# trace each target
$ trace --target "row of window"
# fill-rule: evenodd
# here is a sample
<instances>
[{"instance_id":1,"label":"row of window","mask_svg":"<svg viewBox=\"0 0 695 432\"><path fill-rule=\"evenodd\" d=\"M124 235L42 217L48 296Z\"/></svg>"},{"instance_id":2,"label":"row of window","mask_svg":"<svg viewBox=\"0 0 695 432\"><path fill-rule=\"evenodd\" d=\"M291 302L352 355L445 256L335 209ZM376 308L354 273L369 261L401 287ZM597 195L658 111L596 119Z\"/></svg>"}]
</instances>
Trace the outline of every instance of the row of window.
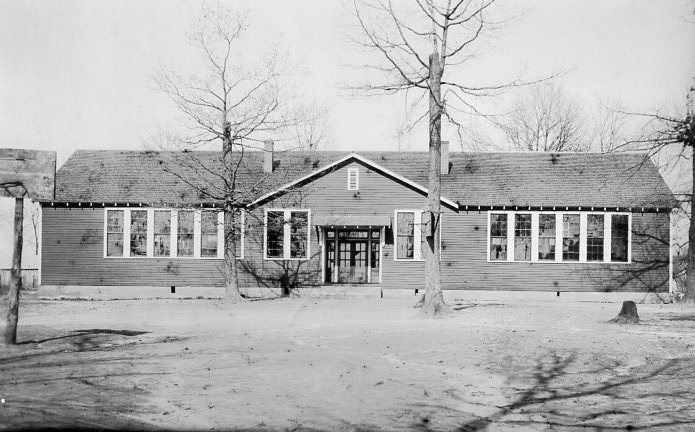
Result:
<instances>
[{"instance_id":1,"label":"row of window","mask_svg":"<svg viewBox=\"0 0 695 432\"><path fill-rule=\"evenodd\" d=\"M107 209L105 217L105 232L104 253L105 257L147 257L214 258L220 259L224 257L224 220L222 211L212 210L133 209ZM307 259L309 255L309 210L267 210L265 224L265 258L270 259ZM243 258L244 230L237 230L237 258Z\"/></svg>"},{"instance_id":2,"label":"row of window","mask_svg":"<svg viewBox=\"0 0 695 432\"><path fill-rule=\"evenodd\" d=\"M630 262L630 215L621 213L513 212L489 212L488 260L493 261ZM127 209L106 209L104 253L106 257L163 257L224 258L223 212L214 210ZM265 211L264 254L265 259L308 259L310 241L310 210L292 209L269 209ZM422 210L396 210L394 216L394 259L398 261L419 261L423 259L422 251L425 238L423 231ZM237 233L237 257L243 257L243 229Z\"/></svg>"},{"instance_id":3,"label":"row of window","mask_svg":"<svg viewBox=\"0 0 695 432\"><path fill-rule=\"evenodd\" d=\"M615 213L517 212L490 212L489 217L489 235L488 260L493 261L523 261L586 262L612 262L625 263L630 261L630 214Z\"/></svg>"},{"instance_id":4,"label":"row of window","mask_svg":"<svg viewBox=\"0 0 695 432\"><path fill-rule=\"evenodd\" d=\"M169 257L192 258L223 258L224 246L223 212L214 210L131 209L106 209L104 253L106 257ZM238 257L243 250L243 233L237 233Z\"/></svg>"}]
</instances>

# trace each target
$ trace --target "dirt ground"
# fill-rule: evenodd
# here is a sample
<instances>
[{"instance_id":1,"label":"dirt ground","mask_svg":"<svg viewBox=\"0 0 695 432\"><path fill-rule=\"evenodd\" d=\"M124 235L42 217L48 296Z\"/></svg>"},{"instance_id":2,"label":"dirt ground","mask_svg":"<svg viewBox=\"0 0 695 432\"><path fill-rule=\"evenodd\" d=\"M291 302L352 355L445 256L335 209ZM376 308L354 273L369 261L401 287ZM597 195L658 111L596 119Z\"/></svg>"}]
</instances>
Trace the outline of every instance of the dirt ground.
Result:
<instances>
[{"instance_id":1,"label":"dirt ground","mask_svg":"<svg viewBox=\"0 0 695 432\"><path fill-rule=\"evenodd\" d=\"M225 305L216 300L48 301L25 298L20 310L19 347L0 348L0 429L85 428L259 430L421 431L614 430L695 430L695 311L672 305L637 305L642 321L639 325L619 325L606 322L617 314L621 304L559 301L450 301L455 312L441 321L417 319L412 298L364 299L286 299Z\"/></svg>"}]
</instances>

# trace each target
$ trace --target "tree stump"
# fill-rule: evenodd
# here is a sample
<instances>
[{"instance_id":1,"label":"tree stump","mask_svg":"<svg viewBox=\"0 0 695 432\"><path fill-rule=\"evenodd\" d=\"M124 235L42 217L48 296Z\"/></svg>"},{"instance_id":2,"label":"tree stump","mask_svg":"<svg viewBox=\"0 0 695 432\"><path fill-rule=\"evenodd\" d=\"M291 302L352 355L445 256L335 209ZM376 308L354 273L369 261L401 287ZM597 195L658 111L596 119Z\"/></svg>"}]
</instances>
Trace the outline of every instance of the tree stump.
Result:
<instances>
[{"instance_id":1,"label":"tree stump","mask_svg":"<svg viewBox=\"0 0 695 432\"><path fill-rule=\"evenodd\" d=\"M638 315L636 305L634 301L623 301L622 307L618 316L608 322L614 323L625 324L635 324L639 323L640 319Z\"/></svg>"}]
</instances>

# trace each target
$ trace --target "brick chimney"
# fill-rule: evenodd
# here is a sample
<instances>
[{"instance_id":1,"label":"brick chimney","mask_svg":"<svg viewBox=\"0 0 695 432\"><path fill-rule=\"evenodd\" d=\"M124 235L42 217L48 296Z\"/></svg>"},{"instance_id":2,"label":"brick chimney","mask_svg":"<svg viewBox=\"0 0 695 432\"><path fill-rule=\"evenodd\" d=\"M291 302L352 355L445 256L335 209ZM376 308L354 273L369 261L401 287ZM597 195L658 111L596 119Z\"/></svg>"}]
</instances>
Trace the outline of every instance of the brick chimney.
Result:
<instances>
[{"instance_id":1,"label":"brick chimney","mask_svg":"<svg viewBox=\"0 0 695 432\"><path fill-rule=\"evenodd\" d=\"M449 141L441 141L441 162L440 166L441 170L440 172L444 175L449 173Z\"/></svg>"},{"instance_id":2,"label":"brick chimney","mask_svg":"<svg viewBox=\"0 0 695 432\"><path fill-rule=\"evenodd\" d=\"M264 154L263 173L273 173L274 157L274 144L273 140L266 140L264 143Z\"/></svg>"}]
</instances>

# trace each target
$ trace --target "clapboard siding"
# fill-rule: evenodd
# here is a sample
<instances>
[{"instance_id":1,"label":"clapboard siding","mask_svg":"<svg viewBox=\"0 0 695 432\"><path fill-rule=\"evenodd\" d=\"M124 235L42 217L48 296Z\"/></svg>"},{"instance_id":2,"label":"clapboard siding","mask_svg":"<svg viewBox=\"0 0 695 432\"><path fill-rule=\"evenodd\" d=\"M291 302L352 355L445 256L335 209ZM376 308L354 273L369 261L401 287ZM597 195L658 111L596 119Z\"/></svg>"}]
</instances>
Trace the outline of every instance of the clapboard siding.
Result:
<instances>
[{"instance_id":1,"label":"clapboard siding","mask_svg":"<svg viewBox=\"0 0 695 432\"><path fill-rule=\"evenodd\" d=\"M649 287L659 287L660 291L668 291L668 238L669 214L632 214L632 264L572 263L559 263L487 262L487 212L464 212L448 216L444 223L443 234L442 271L443 289L525 290L562 291L644 291ZM653 237L665 239L665 242L655 241ZM640 238L640 232L652 234Z\"/></svg>"},{"instance_id":2,"label":"clapboard siding","mask_svg":"<svg viewBox=\"0 0 695 432\"><path fill-rule=\"evenodd\" d=\"M487 212L457 213L443 206L442 261L443 289L539 290L552 291L645 290L645 286L661 286L662 291L668 289L668 244L647 236L643 242L637 234L645 230L656 238L668 239L668 214L633 214L632 265L487 262ZM264 208L310 209L312 218L327 216L374 215L387 215L392 218L395 209L425 209L427 200L425 196L405 185L372 171L362 164L355 162L320 178L301 188L284 194L247 214L244 259L238 260L241 286L281 286L284 280L295 286L322 285L322 253L317 227L310 228L310 260L266 260L263 256L263 236ZM102 208L63 208L43 207L42 283L49 285L67 285L220 286L224 283L223 260L174 258L103 258L104 213ZM382 251L382 289L424 288L424 262L394 261L393 234L389 228L384 239L385 245ZM359 168L359 191L347 191L347 170L350 166ZM666 264L646 271L644 262L653 263L661 260ZM637 280L625 276L640 273Z\"/></svg>"},{"instance_id":3,"label":"clapboard siding","mask_svg":"<svg viewBox=\"0 0 695 432\"><path fill-rule=\"evenodd\" d=\"M44 207L42 218L43 243L42 248L42 285L106 285L116 286L135 285L158 286L216 286L223 285L222 260L181 259L161 258L103 258L103 239L104 209L77 209Z\"/></svg>"}]
</instances>

